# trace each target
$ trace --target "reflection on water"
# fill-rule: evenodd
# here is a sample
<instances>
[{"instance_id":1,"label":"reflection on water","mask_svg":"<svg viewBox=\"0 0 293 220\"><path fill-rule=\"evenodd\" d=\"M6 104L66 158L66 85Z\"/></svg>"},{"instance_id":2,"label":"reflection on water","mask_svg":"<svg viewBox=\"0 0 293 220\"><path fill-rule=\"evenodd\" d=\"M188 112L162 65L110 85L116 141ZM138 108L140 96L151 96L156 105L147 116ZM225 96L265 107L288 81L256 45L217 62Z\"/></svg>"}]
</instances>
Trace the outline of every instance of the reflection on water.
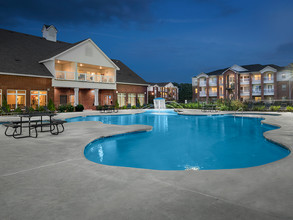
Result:
<instances>
[{"instance_id":1,"label":"reflection on water","mask_svg":"<svg viewBox=\"0 0 293 220\"><path fill-rule=\"evenodd\" d=\"M147 112L147 113L135 115L111 116L110 115L79 118L72 119L69 121L102 121L103 123L127 125L134 124L143 124L153 126L153 130L149 132L135 133L96 140L87 146L84 153L87 159L99 163L109 165L141 168L163 170L198 170L221 169L241 168L261 165L278 160L288 155L289 151L274 144L267 141L263 136L263 132L274 129L260 123L261 119L251 118L243 118L228 116L182 116L174 113L169 115L161 114L152 114L155 112Z\"/></svg>"}]
</instances>

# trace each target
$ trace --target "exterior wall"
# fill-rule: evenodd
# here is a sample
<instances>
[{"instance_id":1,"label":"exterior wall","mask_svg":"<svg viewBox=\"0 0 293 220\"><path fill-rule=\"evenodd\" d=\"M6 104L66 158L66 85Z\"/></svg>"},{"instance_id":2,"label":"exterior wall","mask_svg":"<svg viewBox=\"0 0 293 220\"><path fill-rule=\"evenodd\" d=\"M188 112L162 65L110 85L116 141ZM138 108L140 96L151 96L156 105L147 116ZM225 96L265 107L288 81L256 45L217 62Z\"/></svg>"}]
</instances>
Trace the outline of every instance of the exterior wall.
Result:
<instances>
[{"instance_id":1,"label":"exterior wall","mask_svg":"<svg viewBox=\"0 0 293 220\"><path fill-rule=\"evenodd\" d=\"M117 84L117 89L118 93L126 93L126 103L128 103L128 93L136 93L136 98L137 96L137 94L144 94L145 96L145 103L147 103L147 86L137 85L121 84ZM117 92L115 96L115 102L117 98Z\"/></svg>"},{"instance_id":2,"label":"exterior wall","mask_svg":"<svg viewBox=\"0 0 293 220\"><path fill-rule=\"evenodd\" d=\"M24 90L26 90L26 106L30 106L31 104L30 102L31 90L40 90L47 91L47 104L49 100L50 99L54 100L54 90L52 86L52 80L51 78L31 77L24 76L4 75L0 75L0 89L2 89L2 99L4 95L7 97L7 89ZM1 103L0 103L1 106L3 104Z\"/></svg>"}]
</instances>

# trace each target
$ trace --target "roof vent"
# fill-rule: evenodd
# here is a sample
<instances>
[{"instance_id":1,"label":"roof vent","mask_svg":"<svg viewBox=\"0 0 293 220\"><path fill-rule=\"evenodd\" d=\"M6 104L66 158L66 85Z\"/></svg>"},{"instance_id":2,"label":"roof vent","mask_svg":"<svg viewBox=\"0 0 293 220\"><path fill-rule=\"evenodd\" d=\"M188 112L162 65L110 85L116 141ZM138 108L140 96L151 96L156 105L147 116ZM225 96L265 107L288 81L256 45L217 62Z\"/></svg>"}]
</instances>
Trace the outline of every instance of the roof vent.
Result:
<instances>
[{"instance_id":1,"label":"roof vent","mask_svg":"<svg viewBox=\"0 0 293 220\"><path fill-rule=\"evenodd\" d=\"M47 40L51 41L56 42L57 38L57 29L52 25L43 25L42 31L43 35L43 39L44 38Z\"/></svg>"}]
</instances>

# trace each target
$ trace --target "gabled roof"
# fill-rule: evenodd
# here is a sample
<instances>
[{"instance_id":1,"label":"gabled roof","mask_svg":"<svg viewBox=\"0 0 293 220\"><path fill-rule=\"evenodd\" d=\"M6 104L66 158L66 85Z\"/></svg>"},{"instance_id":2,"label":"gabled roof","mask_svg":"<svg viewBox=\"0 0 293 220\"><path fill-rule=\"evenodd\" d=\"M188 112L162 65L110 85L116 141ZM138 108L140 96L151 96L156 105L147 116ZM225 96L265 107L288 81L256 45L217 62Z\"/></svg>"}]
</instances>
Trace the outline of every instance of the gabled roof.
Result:
<instances>
[{"instance_id":1,"label":"gabled roof","mask_svg":"<svg viewBox=\"0 0 293 220\"><path fill-rule=\"evenodd\" d=\"M122 62L120 60L112 59L115 65L116 65L121 69L116 71L116 82L118 83L122 83L139 84L143 84L148 85L148 83L142 78L138 75Z\"/></svg>"},{"instance_id":2,"label":"gabled roof","mask_svg":"<svg viewBox=\"0 0 293 220\"><path fill-rule=\"evenodd\" d=\"M160 87L164 87L168 85L168 84L172 82L166 82L154 83L149 82L150 85L155 86L153 85L158 85ZM174 83L172 83L172 84L173 84Z\"/></svg>"},{"instance_id":3,"label":"gabled roof","mask_svg":"<svg viewBox=\"0 0 293 220\"><path fill-rule=\"evenodd\" d=\"M0 30L0 72L9 73L14 73L26 75L31 75L47 77L52 77L52 75L48 69L42 64L39 64L39 61L47 58L49 54L53 54L57 51L62 51L66 50L74 45L74 44L64 42L60 41L53 42L45 39L44 38L17 32L1 29Z\"/></svg>"}]
</instances>

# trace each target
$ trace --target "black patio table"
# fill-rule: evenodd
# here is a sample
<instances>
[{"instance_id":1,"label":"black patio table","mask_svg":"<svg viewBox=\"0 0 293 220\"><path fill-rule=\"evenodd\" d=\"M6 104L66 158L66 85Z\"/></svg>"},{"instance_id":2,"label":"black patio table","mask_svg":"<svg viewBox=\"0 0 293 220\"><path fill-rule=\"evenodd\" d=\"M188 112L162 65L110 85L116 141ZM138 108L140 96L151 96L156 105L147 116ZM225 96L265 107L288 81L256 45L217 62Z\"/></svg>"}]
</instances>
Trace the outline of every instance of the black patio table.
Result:
<instances>
[{"instance_id":1,"label":"black patio table","mask_svg":"<svg viewBox=\"0 0 293 220\"><path fill-rule=\"evenodd\" d=\"M54 129L54 127L52 123L52 117L56 115L55 113L41 112L37 113L25 113L17 115L19 118L20 116L20 121L14 122L15 123L20 125L20 133L16 135L18 136L22 134L22 129L26 127L29 129L29 135L25 136L17 137L19 138L32 137L31 134L31 129L34 128L36 129L36 126L32 126L32 123L36 123L40 122L40 123L39 127L41 128L41 132L52 132ZM49 117L49 123L45 123L45 122L43 119L43 117ZM49 126L51 128L48 130L43 130L44 125L45 126ZM40 120L30 120L34 117L40 117ZM28 121L23 121L23 118L28 118ZM25 126L24 125L22 125L27 123L29 125Z\"/></svg>"}]
</instances>

